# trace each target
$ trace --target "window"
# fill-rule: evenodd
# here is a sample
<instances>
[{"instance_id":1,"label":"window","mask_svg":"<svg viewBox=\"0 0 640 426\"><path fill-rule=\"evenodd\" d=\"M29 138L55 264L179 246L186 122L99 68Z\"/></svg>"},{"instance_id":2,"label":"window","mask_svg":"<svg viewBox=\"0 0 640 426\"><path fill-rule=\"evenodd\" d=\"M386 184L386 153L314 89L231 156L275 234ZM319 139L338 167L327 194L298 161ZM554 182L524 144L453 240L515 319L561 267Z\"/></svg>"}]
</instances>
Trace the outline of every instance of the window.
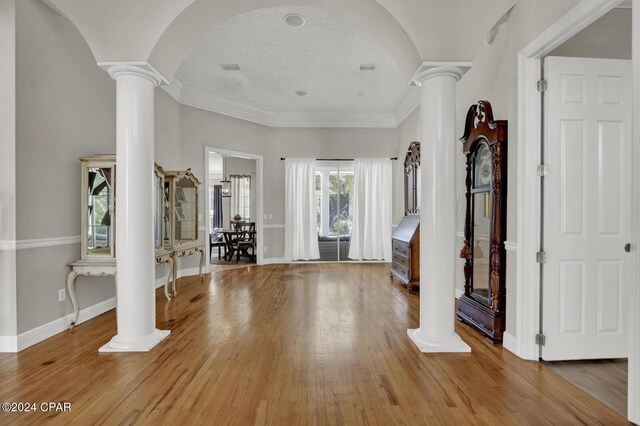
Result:
<instances>
[{"instance_id":1,"label":"window","mask_svg":"<svg viewBox=\"0 0 640 426\"><path fill-rule=\"evenodd\" d=\"M230 218L233 218L236 214L240 215L242 219L246 220L250 219L250 209L251 187L251 177L248 175L230 175L231 187L231 205Z\"/></svg>"}]
</instances>

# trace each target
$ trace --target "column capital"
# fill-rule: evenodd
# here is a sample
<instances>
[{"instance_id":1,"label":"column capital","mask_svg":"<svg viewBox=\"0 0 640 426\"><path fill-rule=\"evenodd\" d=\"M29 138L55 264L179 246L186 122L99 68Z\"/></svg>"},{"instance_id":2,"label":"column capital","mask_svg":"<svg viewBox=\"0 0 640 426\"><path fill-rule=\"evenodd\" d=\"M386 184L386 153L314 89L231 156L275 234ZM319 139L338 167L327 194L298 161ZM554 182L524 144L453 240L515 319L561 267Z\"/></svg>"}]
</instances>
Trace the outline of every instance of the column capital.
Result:
<instances>
[{"instance_id":1,"label":"column capital","mask_svg":"<svg viewBox=\"0 0 640 426\"><path fill-rule=\"evenodd\" d=\"M449 76L453 78L457 81L471 68L473 62L459 61L428 61L421 64L411 78L409 84L411 85L420 86L425 81L431 78L442 76Z\"/></svg>"},{"instance_id":2,"label":"column capital","mask_svg":"<svg viewBox=\"0 0 640 426\"><path fill-rule=\"evenodd\" d=\"M150 64L145 61L119 61L117 62L98 62L97 65L104 70L115 80L122 75L131 75L143 78L148 80L155 86L167 85L169 84L166 78Z\"/></svg>"}]
</instances>

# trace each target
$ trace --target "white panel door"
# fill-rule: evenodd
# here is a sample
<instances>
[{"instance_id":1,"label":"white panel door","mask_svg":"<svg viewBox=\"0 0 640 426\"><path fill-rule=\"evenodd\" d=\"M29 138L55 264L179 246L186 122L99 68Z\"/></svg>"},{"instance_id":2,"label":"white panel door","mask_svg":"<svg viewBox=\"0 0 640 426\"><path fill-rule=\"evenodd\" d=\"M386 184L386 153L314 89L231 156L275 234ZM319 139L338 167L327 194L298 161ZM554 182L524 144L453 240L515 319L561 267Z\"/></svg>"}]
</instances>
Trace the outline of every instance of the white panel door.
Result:
<instances>
[{"instance_id":1,"label":"white panel door","mask_svg":"<svg viewBox=\"0 0 640 426\"><path fill-rule=\"evenodd\" d=\"M544 246L547 257L543 275L543 333L547 339L542 349L542 359L549 360L622 358L627 356L628 342L627 315L627 297L632 277L632 256L624 250L631 237L631 92L631 61L550 57L545 59L544 71L548 86L545 96L545 161L548 171L544 187Z\"/></svg>"}]
</instances>

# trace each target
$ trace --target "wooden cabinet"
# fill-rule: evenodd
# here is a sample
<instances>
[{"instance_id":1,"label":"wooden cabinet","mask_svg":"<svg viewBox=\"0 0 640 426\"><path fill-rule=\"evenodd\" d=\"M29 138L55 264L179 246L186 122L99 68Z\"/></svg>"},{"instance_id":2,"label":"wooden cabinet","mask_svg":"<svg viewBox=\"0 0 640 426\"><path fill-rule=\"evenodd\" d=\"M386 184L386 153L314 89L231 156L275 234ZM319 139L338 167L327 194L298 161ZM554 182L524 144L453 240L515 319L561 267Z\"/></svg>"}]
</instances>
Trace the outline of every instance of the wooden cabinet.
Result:
<instances>
[{"instance_id":1,"label":"wooden cabinet","mask_svg":"<svg viewBox=\"0 0 640 426\"><path fill-rule=\"evenodd\" d=\"M420 275L420 240L419 236L420 230L420 219L418 215L409 215L404 217L396 229L392 237L392 267L390 273L407 286L410 292L414 286L419 286Z\"/></svg>"},{"instance_id":2,"label":"wooden cabinet","mask_svg":"<svg viewBox=\"0 0 640 426\"><path fill-rule=\"evenodd\" d=\"M480 101L469 109L466 120L465 133L461 139L466 157L466 215L464 233L464 242L460 255L465 261L464 270L465 290L460 299L457 317L483 333L494 344L502 343L505 324L506 293L505 288L506 257L504 242L506 237L507 181L507 120L494 120L490 103L486 101Z\"/></svg>"},{"instance_id":3,"label":"wooden cabinet","mask_svg":"<svg viewBox=\"0 0 640 426\"><path fill-rule=\"evenodd\" d=\"M419 236L420 214L420 164L421 160L420 147L420 142L414 141L410 145L405 156L404 165L404 196L405 216L394 232L392 239L392 267L389 274L404 283L411 293L413 286L419 286L420 276L420 240Z\"/></svg>"}]
</instances>

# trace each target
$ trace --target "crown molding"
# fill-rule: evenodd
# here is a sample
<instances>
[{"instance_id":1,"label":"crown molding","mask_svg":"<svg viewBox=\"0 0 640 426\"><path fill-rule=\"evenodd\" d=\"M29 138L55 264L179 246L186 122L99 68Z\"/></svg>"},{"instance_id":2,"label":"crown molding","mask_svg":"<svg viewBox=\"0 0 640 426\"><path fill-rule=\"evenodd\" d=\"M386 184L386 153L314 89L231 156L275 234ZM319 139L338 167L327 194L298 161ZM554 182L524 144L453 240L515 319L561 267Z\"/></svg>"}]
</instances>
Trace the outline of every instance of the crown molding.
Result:
<instances>
[{"instance_id":1,"label":"crown molding","mask_svg":"<svg viewBox=\"0 0 640 426\"><path fill-rule=\"evenodd\" d=\"M313 113L298 112L294 113L279 113L274 116L273 127L321 127L344 128L397 128L397 120L394 113L352 113L330 112Z\"/></svg>"},{"instance_id":2,"label":"crown molding","mask_svg":"<svg viewBox=\"0 0 640 426\"><path fill-rule=\"evenodd\" d=\"M418 90L412 90L407 98L401 102L401 108L392 113L318 112L293 112L275 113L213 93L201 91L186 84L177 76L170 84L161 86L163 90L179 103L185 105L256 123L271 127L297 127L310 128L314 127L331 128L396 128L419 104L420 99Z\"/></svg>"},{"instance_id":3,"label":"crown molding","mask_svg":"<svg viewBox=\"0 0 640 426\"><path fill-rule=\"evenodd\" d=\"M274 127L274 114L268 111L237 101L215 94L204 92L183 84L180 93L179 102L182 104L233 117L272 127Z\"/></svg>"},{"instance_id":4,"label":"crown molding","mask_svg":"<svg viewBox=\"0 0 640 426\"><path fill-rule=\"evenodd\" d=\"M413 86L412 86L410 91L406 97L402 100L396 109L395 113L397 126L396 127L401 125L411 113L412 113L421 105L421 100L420 91Z\"/></svg>"}]
</instances>

